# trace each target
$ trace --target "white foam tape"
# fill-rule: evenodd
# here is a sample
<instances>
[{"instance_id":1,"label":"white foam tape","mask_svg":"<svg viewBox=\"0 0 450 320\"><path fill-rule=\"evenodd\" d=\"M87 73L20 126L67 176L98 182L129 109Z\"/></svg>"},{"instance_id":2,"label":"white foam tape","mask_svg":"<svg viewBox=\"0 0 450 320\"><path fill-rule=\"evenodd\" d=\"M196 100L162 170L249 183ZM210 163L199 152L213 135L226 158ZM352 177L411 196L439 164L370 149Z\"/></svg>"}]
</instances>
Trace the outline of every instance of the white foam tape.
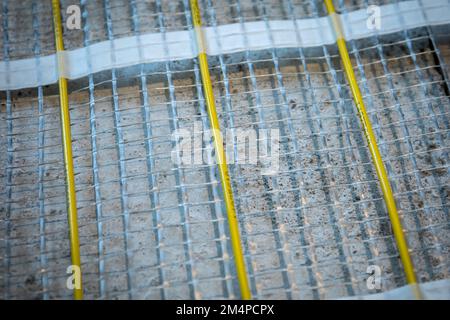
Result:
<instances>
[{"instance_id":1,"label":"white foam tape","mask_svg":"<svg viewBox=\"0 0 450 320\"><path fill-rule=\"evenodd\" d=\"M424 283L419 284L420 291L424 299L431 300L450 300L450 279L444 279L440 280ZM385 292L360 296L348 297L342 299L346 300L411 300L415 299L414 293L414 289L409 285L407 285L402 287L391 290Z\"/></svg>"},{"instance_id":2,"label":"white foam tape","mask_svg":"<svg viewBox=\"0 0 450 320\"><path fill-rule=\"evenodd\" d=\"M64 69L58 71L57 56L53 55L36 58L0 62L0 90L12 90L56 83L59 74L69 79L77 79L101 71L146 63L191 59L197 55L197 46L192 46L192 31L176 31L164 33L153 33L101 42L82 48L64 52ZM336 38L332 23L329 17L294 20L262 21L223 25L216 27L203 27L206 49L208 55L230 54L247 50L259 50L275 48L315 47L334 43ZM366 38L376 34L387 34L428 25L432 26L450 23L450 3L446 0L415 0L380 6L380 30L370 30L366 24L370 14L365 10L357 10L340 16L344 35L346 40Z\"/></svg>"}]
</instances>

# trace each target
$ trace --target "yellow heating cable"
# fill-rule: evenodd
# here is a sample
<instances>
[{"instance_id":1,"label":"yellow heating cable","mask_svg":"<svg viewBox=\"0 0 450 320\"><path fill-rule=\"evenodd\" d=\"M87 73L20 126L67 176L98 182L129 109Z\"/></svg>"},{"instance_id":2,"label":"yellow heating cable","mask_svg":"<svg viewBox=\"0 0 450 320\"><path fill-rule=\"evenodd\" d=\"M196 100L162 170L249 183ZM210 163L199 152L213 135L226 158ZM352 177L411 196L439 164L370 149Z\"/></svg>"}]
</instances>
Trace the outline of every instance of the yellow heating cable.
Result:
<instances>
[{"instance_id":1,"label":"yellow heating cable","mask_svg":"<svg viewBox=\"0 0 450 320\"><path fill-rule=\"evenodd\" d=\"M199 51L198 56L204 93L206 98L206 104L212 132L218 165L227 213L230 232L231 243L234 256L237 275L242 299L247 300L251 299L251 294L249 286L245 263L242 251L240 236L233 196L223 143L220 127L217 115L213 90L211 82L207 57L205 50L200 11L197 0L190 0L190 4L192 13L193 24L195 29Z\"/></svg>"},{"instance_id":2,"label":"yellow heating cable","mask_svg":"<svg viewBox=\"0 0 450 320\"><path fill-rule=\"evenodd\" d=\"M339 17L336 13L332 0L325 0L325 4L328 12L331 18L337 39L336 41L344 68L361 122L362 128L364 132L375 168L378 176L394 234L408 284L412 285L417 298L422 297L417 286L417 281L407 242L403 230L396 206L395 201L387 175L370 121L366 111L363 99L353 69L340 23Z\"/></svg>"},{"instance_id":3,"label":"yellow heating cable","mask_svg":"<svg viewBox=\"0 0 450 320\"><path fill-rule=\"evenodd\" d=\"M75 282L80 286L74 288L74 299L79 300L83 299L83 292L81 284L81 274L80 251L78 229L76 199L74 173L72 153L70 119L67 81L64 77L60 76L59 81L60 106L63 152L64 156L66 181L67 204L69 229L70 237L71 257L72 265L78 267L78 270L75 270L75 276L80 276L80 280ZM63 66L61 59L61 54L64 50L63 36L62 31L62 26L59 0L52 0L52 6L55 40L60 71Z\"/></svg>"}]
</instances>

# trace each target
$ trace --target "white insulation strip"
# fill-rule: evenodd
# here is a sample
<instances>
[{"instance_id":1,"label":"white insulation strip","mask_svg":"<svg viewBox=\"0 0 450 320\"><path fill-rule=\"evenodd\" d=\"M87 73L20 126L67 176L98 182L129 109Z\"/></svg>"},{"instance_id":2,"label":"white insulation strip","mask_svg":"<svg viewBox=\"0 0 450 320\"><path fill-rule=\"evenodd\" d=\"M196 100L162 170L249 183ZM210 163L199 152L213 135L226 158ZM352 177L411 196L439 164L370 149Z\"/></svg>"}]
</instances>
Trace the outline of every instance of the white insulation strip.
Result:
<instances>
[{"instance_id":1,"label":"white insulation strip","mask_svg":"<svg viewBox=\"0 0 450 320\"><path fill-rule=\"evenodd\" d=\"M71 79L76 79L101 71L147 63L188 59L194 58L198 54L191 44L196 39L192 31L174 31L165 34L165 40L161 33L153 33L101 42L82 48L63 52L64 68L58 68L57 55L52 55L36 58L0 62L0 90L12 90L56 83L59 75ZM274 48L315 47L334 43L336 39L329 17L306 19L269 21L269 26L263 21L224 25L204 28L206 51L209 55L229 54L249 50L260 50ZM428 25L440 25L450 23L450 2L446 0L415 0L380 6L380 30L370 30L366 24L370 14L365 10L357 10L341 16L344 35L347 40L370 37L376 32L380 34L387 34Z\"/></svg>"},{"instance_id":2,"label":"white insulation strip","mask_svg":"<svg viewBox=\"0 0 450 320\"><path fill-rule=\"evenodd\" d=\"M450 300L450 279L444 279L440 280L424 283L419 284L420 289L423 299L430 300ZM372 294L368 295L343 298L343 300L415 300L414 292L412 287L409 285L405 286L388 291L380 293Z\"/></svg>"}]
</instances>

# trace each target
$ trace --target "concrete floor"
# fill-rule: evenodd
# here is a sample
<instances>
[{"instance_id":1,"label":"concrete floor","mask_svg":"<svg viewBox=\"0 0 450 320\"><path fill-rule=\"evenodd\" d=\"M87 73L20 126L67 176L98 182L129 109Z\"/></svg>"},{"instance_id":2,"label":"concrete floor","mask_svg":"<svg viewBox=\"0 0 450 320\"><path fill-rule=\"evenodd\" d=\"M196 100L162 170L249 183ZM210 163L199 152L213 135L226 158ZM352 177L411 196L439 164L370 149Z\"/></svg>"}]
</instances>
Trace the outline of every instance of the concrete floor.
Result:
<instances>
[{"instance_id":1,"label":"concrete floor","mask_svg":"<svg viewBox=\"0 0 450 320\"><path fill-rule=\"evenodd\" d=\"M255 298L292 299L333 298L377 292L366 287L366 266L377 265L382 268L383 291L395 288L405 283L381 194L335 47L326 47L304 57L296 50L244 53L210 59L211 73L222 128L258 129L269 128L280 129L280 174L263 177L260 165L240 164L229 166L252 291ZM70 100L85 297L89 299L182 299L239 298L219 180L214 165L179 167L170 159L174 144L170 136L175 128L192 128L195 121L208 125L203 99L199 99L201 84L196 60L164 65L111 71L71 82ZM449 278L448 159L448 91L425 29L407 33L416 61L412 57L403 34L378 40L383 44L381 55L375 38L348 44L359 49L352 57L362 89L394 191L420 282ZM64 184L64 168L60 143L59 104L55 86L1 93L0 121L0 188L2 280L0 290L5 298L70 298L71 292L65 288L67 267L70 263ZM122 1L111 1L114 33L120 35L130 33L130 23ZM183 28L183 3L164 4L172 29ZM30 34L11 31L10 59L22 58L21 49ZM39 14L40 42L51 48L49 15ZM68 49L83 46L83 33L65 32ZM106 32L103 24L91 22L91 41L105 40ZM30 18L9 19L9 28L15 31L14 25L32 25ZM438 43L444 62L450 62L449 47ZM268 14L273 19L281 15L273 5ZM44 12L49 4L40 1L35 10ZM87 8L91 15L99 1L92 1ZM244 2L248 7L248 15L255 14L251 4ZM151 33L151 22L142 31ZM274 57L279 59L278 71L273 62ZM218 23L231 23L224 18Z\"/></svg>"}]
</instances>

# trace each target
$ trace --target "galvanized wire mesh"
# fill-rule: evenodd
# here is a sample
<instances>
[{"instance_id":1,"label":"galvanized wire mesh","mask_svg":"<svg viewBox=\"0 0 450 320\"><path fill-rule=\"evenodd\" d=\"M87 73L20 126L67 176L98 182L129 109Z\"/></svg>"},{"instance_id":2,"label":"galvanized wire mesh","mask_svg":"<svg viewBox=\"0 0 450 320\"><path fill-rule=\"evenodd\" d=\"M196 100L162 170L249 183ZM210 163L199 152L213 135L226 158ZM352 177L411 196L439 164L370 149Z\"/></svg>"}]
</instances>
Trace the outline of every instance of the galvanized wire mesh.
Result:
<instances>
[{"instance_id":1,"label":"galvanized wire mesh","mask_svg":"<svg viewBox=\"0 0 450 320\"><path fill-rule=\"evenodd\" d=\"M280 133L280 168L277 175L262 176L260 164L230 164L230 170L252 293L255 298L332 298L370 293L365 283L367 265L379 265L383 271L383 291L406 284L378 182L335 45L312 49L276 49L210 57L210 70L222 128L234 133L241 129L278 129ZM213 163L185 167L171 158L176 145L172 132L201 123L203 132L209 129L197 59L107 71L70 82L70 102L83 275L86 298L210 299L239 297L219 179ZM420 281L449 278L448 152L449 52L439 28L430 27L348 42L350 54L388 171ZM0 133L1 194L1 289L4 298L69 298L72 292L66 288L66 269L70 262L57 89L52 86L1 93ZM81 1L83 30L64 32L67 50L139 33L192 29L188 1ZM2 1L2 60L44 55L54 52L49 3L38 1ZM223 1L200 0L204 23L213 27L221 24L260 21L299 19L326 15L321 1ZM370 3L338 1L338 7L344 16L348 11L367 7ZM244 146L235 142L231 149L235 159ZM205 152L212 149L206 141L200 146ZM21 9L33 14L19 16ZM62 8L70 3L62 0Z\"/></svg>"}]
</instances>

